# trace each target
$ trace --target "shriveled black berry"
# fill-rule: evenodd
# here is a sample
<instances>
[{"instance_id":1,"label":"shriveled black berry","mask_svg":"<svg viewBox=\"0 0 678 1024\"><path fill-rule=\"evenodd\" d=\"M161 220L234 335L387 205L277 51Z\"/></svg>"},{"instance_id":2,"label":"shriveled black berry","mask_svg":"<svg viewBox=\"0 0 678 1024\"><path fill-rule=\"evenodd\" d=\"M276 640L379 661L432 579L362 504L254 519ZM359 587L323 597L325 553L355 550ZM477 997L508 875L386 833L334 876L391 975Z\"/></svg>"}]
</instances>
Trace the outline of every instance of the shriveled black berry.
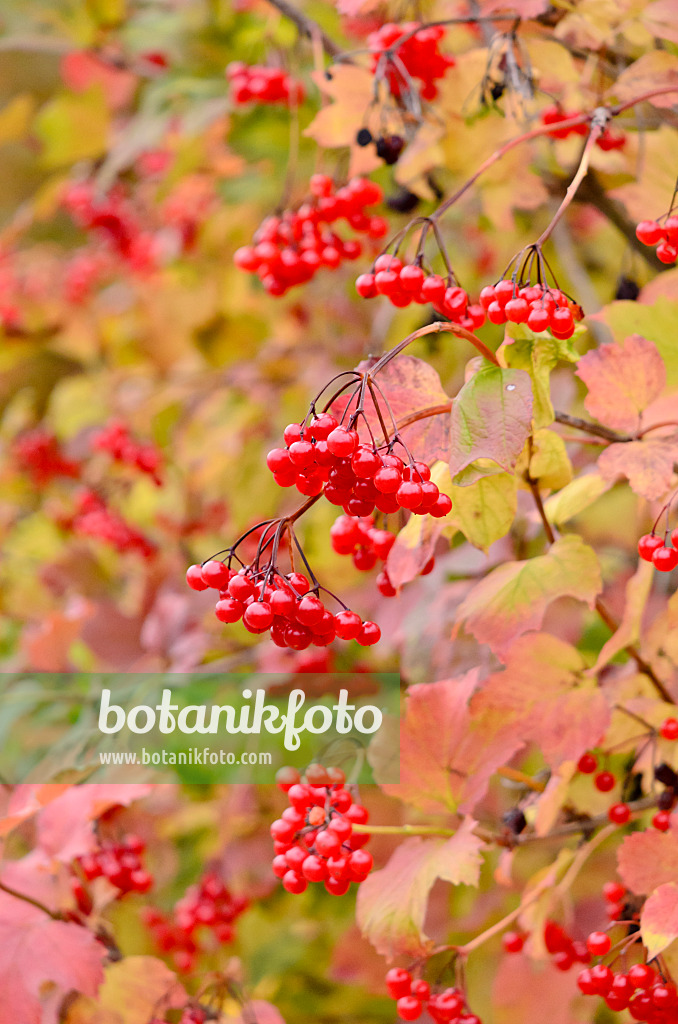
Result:
<instances>
[{"instance_id":1,"label":"shriveled black berry","mask_svg":"<svg viewBox=\"0 0 678 1024\"><path fill-rule=\"evenodd\" d=\"M405 145L405 141L401 136L395 135L383 136L376 141L376 150L377 154L386 164L391 165L396 163Z\"/></svg>"},{"instance_id":2,"label":"shriveled black berry","mask_svg":"<svg viewBox=\"0 0 678 1024\"><path fill-rule=\"evenodd\" d=\"M420 199L417 195L405 188L401 188L386 199L386 206L393 211L400 213L410 213L419 205Z\"/></svg>"},{"instance_id":3,"label":"shriveled black berry","mask_svg":"<svg viewBox=\"0 0 678 1024\"><path fill-rule=\"evenodd\" d=\"M655 779L664 785L674 790L678 790L678 774L667 763L663 763L655 767L654 772Z\"/></svg>"},{"instance_id":4,"label":"shriveled black berry","mask_svg":"<svg viewBox=\"0 0 678 1024\"><path fill-rule=\"evenodd\" d=\"M640 287L634 280L621 274L617 282L614 298L617 300L623 300L634 301L638 298L640 291Z\"/></svg>"},{"instance_id":5,"label":"shriveled black berry","mask_svg":"<svg viewBox=\"0 0 678 1024\"><path fill-rule=\"evenodd\" d=\"M524 813L518 808L512 808L503 815L503 822L515 835L520 834L525 828L527 824Z\"/></svg>"},{"instance_id":6,"label":"shriveled black berry","mask_svg":"<svg viewBox=\"0 0 678 1024\"><path fill-rule=\"evenodd\" d=\"M676 791L672 788L667 788L659 794L657 801L658 809L662 811L668 811L672 809L674 805L676 797Z\"/></svg>"},{"instance_id":7,"label":"shriveled black berry","mask_svg":"<svg viewBox=\"0 0 678 1024\"><path fill-rule=\"evenodd\" d=\"M368 145L373 141L373 137L369 129L365 128L361 128L358 132L356 138L357 145L364 147Z\"/></svg>"}]
</instances>

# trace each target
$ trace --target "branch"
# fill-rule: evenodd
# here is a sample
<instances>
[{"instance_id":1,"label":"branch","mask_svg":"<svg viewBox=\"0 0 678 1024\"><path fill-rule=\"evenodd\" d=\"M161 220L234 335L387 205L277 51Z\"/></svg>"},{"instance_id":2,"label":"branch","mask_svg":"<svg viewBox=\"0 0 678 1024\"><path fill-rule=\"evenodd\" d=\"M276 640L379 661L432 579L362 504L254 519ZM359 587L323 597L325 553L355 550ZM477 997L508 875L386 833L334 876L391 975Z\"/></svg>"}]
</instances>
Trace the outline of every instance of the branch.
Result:
<instances>
[{"instance_id":1,"label":"branch","mask_svg":"<svg viewBox=\"0 0 678 1024\"><path fill-rule=\"evenodd\" d=\"M658 693L665 702L672 704L676 704L675 700L655 673L652 667L641 655L635 646L629 644L623 648L635 662L641 673L647 676ZM596 610L603 621L613 633L617 632L619 625L599 598L595 602Z\"/></svg>"},{"instance_id":2,"label":"branch","mask_svg":"<svg viewBox=\"0 0 678 1024\"><path fill-rule=\"evenodd\" d=\"M24 902L43 912L54 920L60 921L64 919L60 913L52 911L44 904L30 896L19 892L4 883L0 881L0 890L11 896Z\"/></svg>"},{"instance_id":3,"label":"branch","mask_svg":"<svg viewBox=\"0 0 678 1024\"><path fill-rule=\"evenodd\" d=\"M625 443L637 439L630 435L624 435L605 427L577 417L561 412L555 412L555 419L556 422L569 426L613 443Z\"/></svg>"},{"instance_id":4,"label":"branch","mask_svg":"<svg viewBox=\"0 0 678 1024\"><path fill-rule=\"evenodd\" d=\"M294 23L301 34L311 39L319 39L325 52L332 58L340 57L342 50L320 27L315 21L295 8L286 0L268 0L268 2L284 16Z\"/></svg>"}]
</instances>

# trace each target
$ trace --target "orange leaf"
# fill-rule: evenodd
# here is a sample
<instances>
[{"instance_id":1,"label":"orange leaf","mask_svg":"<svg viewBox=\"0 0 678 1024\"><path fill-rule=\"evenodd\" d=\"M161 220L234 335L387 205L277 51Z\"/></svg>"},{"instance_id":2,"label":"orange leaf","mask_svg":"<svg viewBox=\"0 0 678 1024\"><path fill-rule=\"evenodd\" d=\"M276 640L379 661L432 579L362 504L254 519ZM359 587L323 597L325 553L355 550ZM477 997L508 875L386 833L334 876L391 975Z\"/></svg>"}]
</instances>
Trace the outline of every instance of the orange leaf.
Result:
<instances>
[{"instance_id":1,"label":"orange leaf","mask_svg":"<svg viewBox=\"0 0 678 1024\"><path fill-rule=\"evenodd\" d=\"M661 498L673 487L674 477L674 467L678 461L678 433L667 437L649 437L644 440L612 444L602 452L598 460L598 467L603 477L609 480L622 476L627 478L631 487L637 494L650 500Z\"/></svg>"},{"instance_id":2,"label":"orange leaf","mask_svg":"<svg viewBox=\"0 0 678 1024\"><path fill-rule=\"evenodd\" d=\"M602 423L613 429L625 431L637 430L642 411L660 395L666 384L666 367L654 343L635 333L627 338L623 345L605 344L589 352L579 360L576 372L590 390L584 403L588 412Z\"/></svg>"},{"instance_id":3,"label":"orange leaf","mask_svg":"<svg viewBox=\"0 0 678 1024\"><path fill-rule=\"evenodd\" d=\"M648 951L648 959L654 958L664 951L678 936L678 885L674 882L669 882L658 887L647 900L641 913L640 923L642 940Z\"/></svg>"}]
</instances>

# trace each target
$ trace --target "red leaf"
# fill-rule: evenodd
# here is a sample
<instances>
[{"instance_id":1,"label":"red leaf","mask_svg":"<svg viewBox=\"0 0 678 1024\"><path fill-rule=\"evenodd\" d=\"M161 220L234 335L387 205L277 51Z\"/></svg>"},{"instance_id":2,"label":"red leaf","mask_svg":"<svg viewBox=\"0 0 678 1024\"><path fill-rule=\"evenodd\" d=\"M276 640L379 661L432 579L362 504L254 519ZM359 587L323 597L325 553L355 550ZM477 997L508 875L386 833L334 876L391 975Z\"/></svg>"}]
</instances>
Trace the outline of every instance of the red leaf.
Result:
<instances>
[{"instance_id":1,"label":"red leaf","mask_svg":"<svg viewBox=\"0 0 678 1024\"><path fill-rule=\"evenodd\" d=\"M510 648L505 669L489 677L471 701L472 716L492 710L513 728L520 739L536 744L552 767L579 756L583 751L595 745L604 733L610 721L610 709L595 680L583 675L587 663L575 648L554 636L537 633L517 639Z\"/></svg>"},{"instance_id":2,"label":"red leaf","mask_svg":"<svg viewBox=\"0 0 678 1024\"><path fill-rule=\"evenodd\" d=\"M46 982L51 982L65 994L71 989L92 996L103 980L102 962L106 952L89 931L79 925L53 920L42 911L18 899L0 892L0 1012L0 1024L48 1024L44 1017L42 996Z\"/></svg>"},{"instance_id":3,"label":"red leaf","mask_svg":"<svg viewBox=\"0 0 678 1024\"><path fill-rule=\"evenodd\" d=\"M486 793L489 780L496 768L504 764L523 744L495 711L489 710L472 719L468 707L469 700L477 684L477 671L473 670L460 678L410 686L408 691L405 716L401 724L401 743L400 784L383 785L384 791L431 813L447 810L469 812Z\"/></svg>"},{"instance_id":4,"label":"red leaf","mask_svg":"<svg viewBox=\"0 0 678 1024\"><path fill-rule=\"evenodd\" d=\"M472 833L476 822L468 817L453 837L448 840L413 837L401 843L383 869L373 872L359 888L356 911L357 922L362 932L382 955L391 958L401 954L413 957L425 955L433 944L423 931L429 894L436 880L441 879L456 885L477 885L482 858L480 853L485 843Z\"/></svg>"},{"instance_id":5,"label":"red leaf","mask_svg":"<svg viewBox=\"0 0 678 1024\"><path fill-rule=\"evenodd\" d=\"M102 814L116 805L126 806L150 793L154 787L148 784L87 784L78 786L73 786L41 811L37 823L38 844L47 855L64 862L89 851L95 843L93 823Z\"/></svg>"},{"instance_id":6,"label":"red leaf","mask_svg":"<svg viewBox=\"0 0 678 1024\"><path fill-rule=\"evenodd\" d=\"M666 384L666 367L654 343L638 334L633 334L624 341L623 345L605 344L589 352L578 361L576 373L584 382L589 390L585 403L587 411L602 423L615 430L633 431L638 428L642 411L656 398L660 395Z\"/></svg>"},{"instance_id":7,"label":"red leaf","mask_svg":"<svg viewBox=\"0 0 678 1024\"><path fill-rule=\"evenodd\" d=\"M653 829L635 833L625 838L618 852L618 867L620 876L625 885L633 892L640 895L649 894L663 884L675 881L678 863L678 829L674 818L671 829L663 833Z\"/></svg>"},{"instance_id":8,"label":"red leaf","mask_svg":"<svg viewBox=\"0 0 678 1024\"><path fill-rule=\"evenodd\" d=\"M648 951L648 959L654 958L668 947L678 936L678 885L674 882L669 882L658 887L647 900L642 910L640 920L642 940Z\"/></svg>"}]
</instances>

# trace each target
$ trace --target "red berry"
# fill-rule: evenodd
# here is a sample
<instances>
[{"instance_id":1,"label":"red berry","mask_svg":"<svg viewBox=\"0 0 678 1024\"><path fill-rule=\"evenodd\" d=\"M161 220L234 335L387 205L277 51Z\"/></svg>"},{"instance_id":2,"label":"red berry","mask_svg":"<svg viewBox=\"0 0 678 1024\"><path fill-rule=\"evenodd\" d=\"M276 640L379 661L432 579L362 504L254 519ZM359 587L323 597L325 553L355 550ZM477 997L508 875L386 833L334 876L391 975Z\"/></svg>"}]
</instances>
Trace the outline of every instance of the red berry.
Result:
<instances>
[{"instance_id":1,"label":"red berry","mask_svg":"<svg viewBox=\"0 0 678 1024\"><path fill-rule=\"evenodd\" d=\"M203 579L201 566L196 564L189 567L186 573L186 580L189 587L196 591L203 591L207 589L209 585Z\"/></svg>"},{"instance_id":2,"label":"red berry","mask_svg":"<svg viewBox=\"0 0 678 1024\"><path fill-rule=\"evenodd\" d=\"M628 977L635 987L646 990L650 988L655 981L656 975L652 968L645 964L634 964L628 971Z\"/></svg>"},{"instance_id":3,"label":"red berry","mask_svg":"<svg viewBox=\"0 0 678 1024\"><path fill-rule=\"evenodd\" d=\"M671 824L671 817L669 812L665 811L660 811L655 814L652 819L652 826L659 831L664 832L669 831Z\"/></svg>"},{"instance_id":4,"label":"red berry","mask_svg":"<svg viewBox=\"0 0 678 1024\"><path fill-rule=\"evenodd\" d=\"M660 734L664 739L672 741L678 739L678 719L674 718L667 718L663 723L660 729Z\"/></svg>"},{"instance_id":5,"label":"red berry","mask_svg":"<svg viewBox=\"0 0 678 1024\"><path fill-rule=\"evenodd\" d=\"M381 631L379 626L375 623L371 621L366 621L362 623L360 631L355 638L361 646L371 646L377 643L381 637Z\"/></svg>"},{"instance_id":6,"label":"red berry","mask_svg":"<svg viewBox=\"0 0 678 1024\"><path fill-rule=\"evenodd\" d=\"M218 601L215 607L215 612L217 619L222 622L227 623L235 623L241 619L245 611L245 605L241 602L229 597Z\"/></svg>"},{"instance_id":7,"label":"red berry","mask_svg":"<svg viewBox=\"0 0 678 1024\"><path fill-rule=\"evenodd\" d=\"M649 246L655 245L663 238L664 233L657 221L645 220L638 223L636 230L636 236L644 245Z\"/></svg>"},{"instance_id":8,"label":"red berry","mask_svg":"<svg viewBox=\"0 0 678 1024\"><path fill-rule=\"evenodd\" d=\"M610 771L603 771L596 775L594 782L597 789L601 792L609 792L614 788L616 781L615 777Z\"/></svg>"},{"instance_id":9,"label":"red berry","mask_svg":"<svg viewBox=\"0 0 678 1024\"><path fill-rule=\"evenodd\" d=\"M375 283L375 275L371 273L366 273L358 276L355 283L357 293L363 298L372 298L377 295L377 291Z\"/></svg>"},{"instance_id":10,"label":"red berry","mask_svg":"<svg viewBox=\"0 0 678 1024\"><path fill-rule=\"evenodd\" d=\"M609 808L608 813L609 820L613 823L621 825L629 821L631 812L627 804L621 802L613 805Z\"/></svg>"},{"instance_id":11,"label":"red berry","mask_svg":"<svg viewBox=\"0 0 678 1024\"><path fill-rule=\"evenodd\" d=\"M203 579L208 586L215 589L222 590L227 586L232 574L230 569L222 562L215 560L209 560L202 565L202 575Z\"/></svg>"},{"instance_id":12,"label":"red berry","mask_svg":"<svg viewBox=\"0 0 678 1024\"><path fill-rule=\"evenodd\" d=\"M654 552L663 546L663 540L657 535L653 533L644 535L638 540L638 551L641 558L647 561L653 561Z\"/></svg>"},{"instance_id":13,"label":"red berry","mask_svg":"<svg viewBox=\"0 0 678 1024\"><path fill-rule=\"evenodd\" d=\"M345 458L351 456L358 446L358 437L356 431L350 431L341 426L337 426L327 437L327 443L329 451L334 455L341 458Z\"/></svg>"},{"instance_id":14,"label":"red berry","mask_svg":"<svg viewBox=\"0 0 678 1024\"><path fill-rule=\"evenodd\" d=\"M666 241L662 241L656 248L656 254L658 259L665 264L673 264L678 258L678 248L674 245Z\"/></svg>"},{"instance_id":15,"label":"red berry","mask_svg":"<svg viewBox=\"0 0 678 1024\"><path fill-rule=\"evenodd\" d=\"M398 1015L402 1020L411 1021L418 1019L421 1015L423 1010L422 1004L419 1000L412 996L403 996L396 1002L396 1008Z\"/></svg>"},{"instance_id":16,"label":"red berry","mask_svg":"<svg viewBox=\"0 0 678 1024\"><path fill-rule=\"evenodd\" d=\"M412 979L408 971L403 968L392 968L387 973L385 977L386 985L390 996L395 1000L410 994L410 988Z\"/></svg>"},{"instance_id":17,"label":"red berry","mask_svg":"<svg viewBox=\"0 0 678 1024\"><path fill-rule=\"evenodd\" d=\"M362 627L362 621L357 613L349 610L343 610L334 616L336 634L341 639L348 640L355 639L361 631Z\"/></svg>"},{"instance_id":18,"label":"red berry","mask_svg":"<svg viewBox=\"0 0 678 1024\"><path fill-rule=\"evenodd\" d=\"M504 934L502 938L502 944L505 952L513 954L521 952L524 946L526 936L520 932L514 931L509 931Z\"/></svg>"},{"instance_id":19,"label":"red berry","mask_svg":"<svg viewBox=\"0 0 678 1024\"><path fill-rule=\"evenodd\" d=\"M308 883L304 877L296 871L289 869L282 878L282 885L287 891L293 894L301 894L306 890Z\"/></svg>"},{"instance_id":20,"label":"red berry","mask_svg":"<svg viewBox=\"0 0 678 1024\"><path fill-rule=\"evenodd\" d=\"M606 933L598 931L590 933L586 941L586 945L592 956L603 956L607 954L611 947L611 939Z\"/></svg>"},{"instance_id":21,"label":"red berry","mask_svg":"<svg viewBox=\"0 0 678 1024\"><path fill-rule=\"evenodd\" d=\"M653 563L656 569L663 572L670 572L678 566L678 549L661 546L656 549L652 558Z\"/></svg>"},{"instance_id":22,"label":"red berry","mask_svg":"<svg viewBox=\"0 0 678 1024\"><path fill-rule=\"evenodd\" d=\"M598 765L597 758L591 752L585 752L579 759L577 765L578 771L584 774L593 774L596 770Z\"/></svg>"},{"instance_id":23,"label":"red berry","mask_svg":"<svg viewBox=\"0 0 678 1024\"><path fill-rule=\"evenodd\" d=\"M421 484L414 481L403 481L399 487L397 493L397 498L401 507L409 509L415 509L421 504L422 496L422 491Z\"/></svg>"}]
</instances>

